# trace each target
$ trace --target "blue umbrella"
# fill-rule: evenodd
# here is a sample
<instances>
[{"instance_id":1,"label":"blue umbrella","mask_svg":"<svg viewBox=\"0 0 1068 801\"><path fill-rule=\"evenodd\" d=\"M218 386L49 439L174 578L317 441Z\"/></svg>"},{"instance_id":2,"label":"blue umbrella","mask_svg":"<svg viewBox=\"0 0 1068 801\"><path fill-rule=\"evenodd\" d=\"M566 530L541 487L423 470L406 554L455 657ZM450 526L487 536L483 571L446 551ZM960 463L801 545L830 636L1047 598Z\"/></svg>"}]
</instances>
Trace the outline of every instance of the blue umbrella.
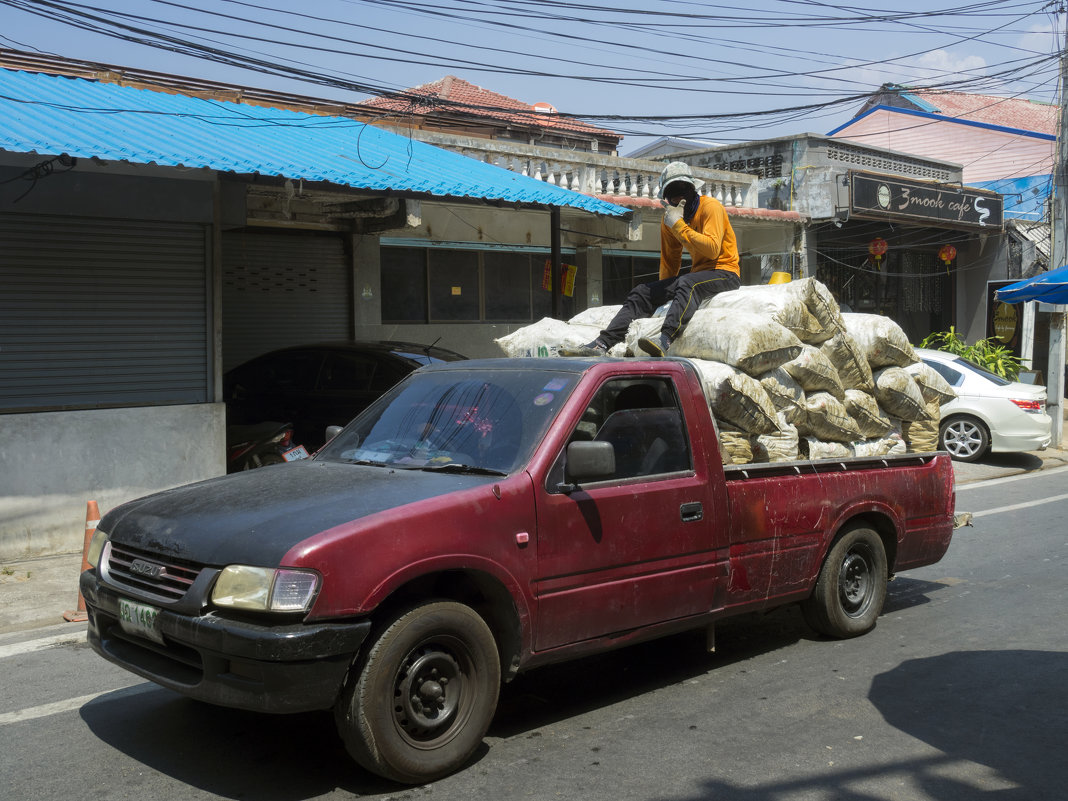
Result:
<instances>
[{"instance_id":1,"label":"blue umbrella","mask_svg":"<svg viewBox=\"0 0 1068 801\"><path fill-rule=\"evenodd\" d=\"M1000 301L1011 304L1035 300L1051 304L1068 304L1068 265L1013 284L996 291L995 298Z\"/></svg>"}]
</instances>

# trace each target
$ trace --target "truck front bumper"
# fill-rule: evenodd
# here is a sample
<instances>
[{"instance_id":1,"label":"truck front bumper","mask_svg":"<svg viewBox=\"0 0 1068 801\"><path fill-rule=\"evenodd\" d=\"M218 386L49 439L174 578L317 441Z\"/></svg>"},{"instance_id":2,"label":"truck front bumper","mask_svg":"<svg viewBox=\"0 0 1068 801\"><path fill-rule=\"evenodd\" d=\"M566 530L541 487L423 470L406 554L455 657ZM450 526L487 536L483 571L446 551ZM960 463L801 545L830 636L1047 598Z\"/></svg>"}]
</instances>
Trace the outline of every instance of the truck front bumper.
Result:
<instances>
[{"instance_id":1,"label":"truck front bumper","mask_svg":"<svg viewBox=\"0 0 1068 801\"><path fill-rule=\"evenodd\" d=\"M331 708L338 696L347 672L370 629L370 622L265 625L208 614L193 616L160 610L159 621L162 644L127 633L119 623L119 594L99 584L93 570L82 572L79 584L88 612L88 641L91 647L107 660L160 685L199 700L223 706L272 713L291 713Z\"/></svg>"}]
</instances>

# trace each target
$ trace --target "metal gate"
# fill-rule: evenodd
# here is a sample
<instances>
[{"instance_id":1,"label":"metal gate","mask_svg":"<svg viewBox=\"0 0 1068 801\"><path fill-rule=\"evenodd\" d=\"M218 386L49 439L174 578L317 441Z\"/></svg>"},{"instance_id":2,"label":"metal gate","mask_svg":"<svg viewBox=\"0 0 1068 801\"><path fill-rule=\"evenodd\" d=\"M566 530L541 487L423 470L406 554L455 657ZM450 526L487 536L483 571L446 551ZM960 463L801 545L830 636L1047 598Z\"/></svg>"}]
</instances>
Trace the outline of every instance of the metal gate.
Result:
<instances>
[{"instance_id":1,"label":"metal gate","mask_svg":"<svg viewBox=\"0 0 1068 801\"><path fill-rule=\"evenodd\" d=\"M210 398L207 256L208 234L204 225L0 213L0 412L207 402Z\"/></svg>"},{"instance_id":2,"label":"metal gate","mask_svg":"<svg viewBox=\"0 0 1068 801\"><path fill-rule=\"evenodd\" d=\"M224 233L222 239L223 283L222 300L223 340L223 370L228 370L259 354L284 346L322 341L351 339L352 333L352 284L350 263L341 236L313 234L285 234L270 232L241 231Z\"/></svg>"}]
</instances>

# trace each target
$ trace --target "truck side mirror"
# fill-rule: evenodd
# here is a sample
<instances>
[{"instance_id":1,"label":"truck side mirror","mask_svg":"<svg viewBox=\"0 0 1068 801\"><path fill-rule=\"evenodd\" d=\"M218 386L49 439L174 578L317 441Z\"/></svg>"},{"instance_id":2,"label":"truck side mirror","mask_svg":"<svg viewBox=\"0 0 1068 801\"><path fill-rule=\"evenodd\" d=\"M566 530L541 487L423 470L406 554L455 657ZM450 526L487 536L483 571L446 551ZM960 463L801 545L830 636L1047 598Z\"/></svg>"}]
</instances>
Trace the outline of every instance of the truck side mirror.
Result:
<instances>
[{"instance_id":1,"label":"truck side mirror","mask_svg":"<svg viewBox=\"0 0 1068 801\"><path fill-rule=\"evenodd\" d=\"M557 487L561 492L569 493L577 489L577 485L585 481L591 481L612 477L616 471L614 446L610 442L586 441L577 441L569 444L566 452L565 481Z\"/></svg>"}]
</instances>

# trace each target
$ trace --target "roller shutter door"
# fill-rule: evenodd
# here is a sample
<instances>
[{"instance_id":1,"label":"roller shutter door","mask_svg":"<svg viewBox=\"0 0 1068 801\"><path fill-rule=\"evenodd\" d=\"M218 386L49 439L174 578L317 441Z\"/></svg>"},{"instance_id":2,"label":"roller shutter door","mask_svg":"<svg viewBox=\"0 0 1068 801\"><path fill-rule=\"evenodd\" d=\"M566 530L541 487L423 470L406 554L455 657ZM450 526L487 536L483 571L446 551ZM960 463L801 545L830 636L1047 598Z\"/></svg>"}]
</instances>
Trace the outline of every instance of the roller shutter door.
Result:
<instances>
[{"instance_id":1,"label":"roller shutter door","mask_svg":"<svg viewBox=\"0 0 1068 801\"><path fill-rule=\"evenodd\" d=\"M1 214L0 225L0 412L208 402L209 398L207 232L203 225L27 215Z\"/></svg>"},{"instance_id":2,"label":"roller shutter door","mask_svg":"<svg viewBox=\"0 0 1068 801\"><path fill-rule=\"evenodd\" d=\"M352 300L350 263L340 236L242 231L223 234L223 369L228 370L255 356L283 346L352 339Z\"/></svg>"}]
</instances>

